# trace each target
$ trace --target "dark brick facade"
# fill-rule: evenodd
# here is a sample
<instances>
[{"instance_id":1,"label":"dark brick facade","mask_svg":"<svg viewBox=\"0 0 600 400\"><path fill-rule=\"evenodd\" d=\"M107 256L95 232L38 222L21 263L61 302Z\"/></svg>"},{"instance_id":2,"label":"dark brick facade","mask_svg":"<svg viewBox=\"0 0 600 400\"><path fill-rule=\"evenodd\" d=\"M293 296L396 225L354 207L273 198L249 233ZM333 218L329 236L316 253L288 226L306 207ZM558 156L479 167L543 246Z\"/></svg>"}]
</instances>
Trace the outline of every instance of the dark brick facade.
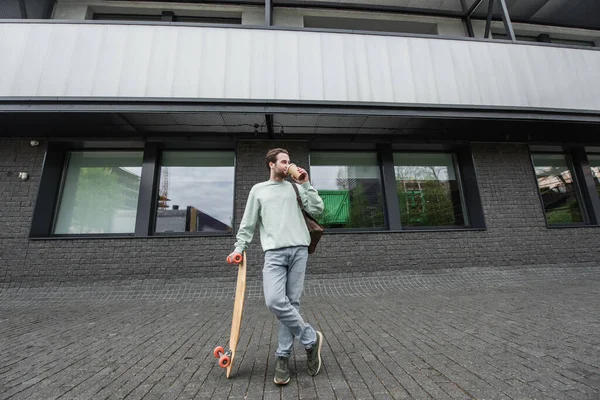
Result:
<instances>
[{"instance_id":1,"label":"dark brick facade","mask_svg":"<svg viewBox=\"0 0 600 400\"><path fill-rule=\"evenodd\" d=\"M504 144L474 144L473 151L487 227L485 231L331 234L325 236L309 263L309 275L344 276L378 273L387 274L399 269L420 269L424 270L460 267L488 267L597 265L600 261L600 228L550 229L546 227L527 146ZM115 239L64 239L30 240L28 236L42 168L46 142L32 148L27 140L0 140L0 282L1 286L80 281L100 281L129 279L210 278L234 279L234 269L224 263L225 256L233 249L234 237L141 238ZM248 141L238 143L236 167L236 221L240 222L248 192L254 183L269 178L263 156L269 148L282 146L289 150L292 159L300 165L308 166L308 145L302 141L279 142ZM249 274L260 277L262 257L257 233L249 252ZM19 171L29 172L30 179L22 183L18 176Z\"/></svg>"}]
</instances>

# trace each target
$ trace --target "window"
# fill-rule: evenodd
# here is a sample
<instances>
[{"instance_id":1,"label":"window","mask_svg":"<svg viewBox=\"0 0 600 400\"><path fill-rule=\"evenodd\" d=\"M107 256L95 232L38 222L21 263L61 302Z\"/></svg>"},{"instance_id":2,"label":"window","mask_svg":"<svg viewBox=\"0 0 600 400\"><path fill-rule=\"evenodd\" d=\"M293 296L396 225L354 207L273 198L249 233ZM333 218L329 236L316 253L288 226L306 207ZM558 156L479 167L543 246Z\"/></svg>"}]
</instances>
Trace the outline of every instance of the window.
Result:
<instances>
[{"instance_id":1,"label":"window","mask_svg":"<svg viewBox=\"0 0 600 400\"><path fill-rule=\"evenodd\" d=\"M233 221L234 177L234 153L229 151L164 151L162 155L159 184L155 231L159 233L190 232L214 232L219 231L232 232Z\"/></svg>"},{"instance_id":2,"label":"window","mask_svg":"<svg viewBox=\"0 0 600 400\"><path fill-rule=\"evenodd\" d=\"M232 234L234 202L234 151L217 151L207 150L161 151L167 144L154 143L136 144L137 149L121 150L81 150L83 143L50 142L46 154L29 237L44 238L54 235L76 237L114 235L145 237L156 235L173 235L202 233L212 235L228 235Z\"/></svg>"},{"instance_id":3,"label":"window","mask_svg":"<svg viewBox=\"0 0 600 400\"><path fill-rule=\"evenodd\" d=\"M528 42L539 42L538 38L536 36L518 35L515 34L515 38L517 41ZM492 31L492 35L493 39L504 40L510 40L509 36L505 33L497 32Z\"/></svg>"},{"instance_id":4,"label":"window","mask_svg":"<svg viewBox=\"0 0 600 400\"><path fill-rule=\"evenodd\" d=\"M600 196L600 154L589 154L588 157L590 167L598 195Z\"/></svg>"},{"instance_id":5,"label":"window","mask_svg":"<svg viewBox=\"0 0 600 400\"><path fill-rule=\"evenodd\" d=\"M87 151L76 151L67 153L67 163L66 172L57 209L57 215L54 227L54 234L124 233L133 233L135 229L136 214L139 194L142 160L143 155L141 151L99 151L95 152Z\"/></svg>"},{"instance_id":6,"label":"window","mask_svg":"<svg viewBox=\"0 0 600 400\"><path fill-rule=\"evenodd\" d=\"M529 42L538 42L548 43L563 44L572 46L591 47L595 47L594 41L581 39L582 40L566 39L559 39L551 36L547 34L540 34L536 36L528 35L515 35L515 39L518 41ZM505 40L510 40L507 34L499 32L494 32L492 29L492 35L494 39Z\"/></svg>"},{"instance_id":7,"label":"window","mask_svg":"<svg viewBox=\"0 0 600 400\"><path fill-rule=\"evenodd\" d=\"M377 154L376 152L312 152L311 157L310 173L312 182L324 202L325 210L319 222L329 228L383 228L385 224L384 218L382 186Z\"/></svg>"},{"instance_id":8,"label":"window","mask_svg":"<svg viewBox=\"0 0 600 400\"><path fill-rule=\"evenodd\" d=\"M424 22L391 20L369 19L343 18L335 17L304 16L304 27L310 28L331 29L388 32L437 35L438 31L437 24Z\"/></svg>"},{"instance_id":9,"label":"window","mask_svg":"<svg viewBox=\"0 0 600 400\"><path fill-rule=\"evenodd\" d=\"M201 24L227 24L240 25L242 22L241 13L235 12L217 12L205 11L200 15L177 15L170 11L164 11L160 14L156 13L152 14L132 14L108 13L94 13L92 18L95 20L110 21L145 21L168 22L196 23ZM154 10L146 10L150 13Z\"/></svg>"},{"instance_id":10,"label":"window","mask_svg":"<svg viewBox=\"0 0 600 400\"><path fill-rule=\"evenodd\" d=\"M577 40L563 39L552 38L551 43L570 45L574 46L591 47L595 47L595 45L594 41L590 40Z\"/></svg>"},{"instance_id":11,"label":"window","mask_svg":"<svg viewBox=\"0 0 600 400\"><path fill-rule=\"evenodd\" d=\"M558 224L583 223L584 217L578 197L577 186L574 177L573 171L569 165L567 156L563 154L534 154L532 157L537 181L545 212L547 221L549 225Z\"/></svg>"},{"instance_id":12,"label":"window","mask_svg":"<svg viewBox=\"0 0 600 400\"><path fill-rule=\"evenodd\" d=\"M456 171L454 155L439 153L394 153L393 157L396 182L402 225L408 227L429 226L433 227L466 226L466 216L461 195L460 183Z\"/></svg>"}]
</instances>

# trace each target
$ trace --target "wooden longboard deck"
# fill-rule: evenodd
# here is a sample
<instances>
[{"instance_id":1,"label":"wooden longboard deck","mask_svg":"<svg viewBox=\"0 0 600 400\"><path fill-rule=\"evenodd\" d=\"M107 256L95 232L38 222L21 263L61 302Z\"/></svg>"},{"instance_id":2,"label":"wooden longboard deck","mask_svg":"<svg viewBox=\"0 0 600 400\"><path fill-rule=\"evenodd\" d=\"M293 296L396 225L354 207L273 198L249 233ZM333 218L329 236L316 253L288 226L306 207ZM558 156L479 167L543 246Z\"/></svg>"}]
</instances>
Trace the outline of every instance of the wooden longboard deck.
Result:
<instances>
[{"instance_id":1,"label":"wooden longboard deck","mask_svg":"<svg viewBox=\"0 0 600 400\"><path fill-rule=\"evenodd\" d=\"M243 252L243 261L239 264L233 312L230 336L229 344L229 348L231 352L231 360L229 364L226 368L226 377L230 378L232 369L236 354L236 350L239 338L241 328L242 314L244 305L246 284L246 252Z\"/></svg>"}]
</instances>

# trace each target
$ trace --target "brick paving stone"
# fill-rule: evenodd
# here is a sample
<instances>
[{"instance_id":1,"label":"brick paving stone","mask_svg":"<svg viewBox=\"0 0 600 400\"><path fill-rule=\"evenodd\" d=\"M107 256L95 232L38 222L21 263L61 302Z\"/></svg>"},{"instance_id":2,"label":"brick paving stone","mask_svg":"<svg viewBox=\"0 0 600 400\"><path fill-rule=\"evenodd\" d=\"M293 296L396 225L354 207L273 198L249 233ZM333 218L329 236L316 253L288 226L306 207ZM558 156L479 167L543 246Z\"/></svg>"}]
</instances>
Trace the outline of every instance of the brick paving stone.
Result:
<instances>
[{"instance_id":1,"label":"brick paving stone","mask_svg":"<svg viewBox=\"0 0 600 400\"><path fill-rule=\"evenodd\" d=\"M0 399L315 399L600 399L600 311L596 304L600 294L600 267L519 269L494 271L490 269L420 273L412 271L391 276L374 275L361 278L308 280L301 310L307 321L325 334L323 371L316 377L307 376L305 350L297 343L290 361L292 382L283 388L272 384L278 323L264 305L259 282L251 282L233 377L229 381L211 353L216 344L227 345L233 294L233 282L139 281L112 285L98 283L75 286L11 287L0 289Z\"/></svg>"}]
</instances>

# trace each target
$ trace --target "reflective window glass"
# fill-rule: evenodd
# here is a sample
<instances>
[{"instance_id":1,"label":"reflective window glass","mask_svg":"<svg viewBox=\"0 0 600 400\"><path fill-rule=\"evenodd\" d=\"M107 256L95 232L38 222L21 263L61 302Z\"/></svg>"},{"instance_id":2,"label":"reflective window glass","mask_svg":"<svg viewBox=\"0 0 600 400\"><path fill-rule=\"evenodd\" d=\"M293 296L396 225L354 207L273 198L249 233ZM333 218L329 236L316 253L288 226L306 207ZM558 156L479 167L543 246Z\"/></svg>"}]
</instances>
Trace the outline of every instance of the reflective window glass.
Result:
<instances>
[{"instance_id":1,"label":"reflective window glass","mask_svg":"<svg viewBox=\"0 0 600 400\"><path fill-rule=\"evenodd\" d=\"M429 226L435 227L452 226L466 226L466 215L453 155L440 153L414 153L394 153L394 166L402 226L410 227Z\"/></svg>"},{"instance_id":2,"label":"reflective window glass","mask_svg":"<svg viewBox=\"0 0 600 400\"><path fill-rule=\"evenodd\" d=\"M58 234L128 233L134 233L136 218L143 153L139 151L107 152L75 151L68 154L66 172L57 211L53 233Z\"/></svg>"},{"instance_id":3,"label":"reflective window glass","mask_svg":"<svg viewBox=\"0 0 600 400\"><path fill-rule=\"evenodd\" d=\"M177 232L231 232L233 224L234 190L234 153L230 151L165 151L162 155L160 173L159 194L155 230L160 233Z\"/></svg>"},{"instance_id":4,"label":"reflective window glass","mask_svg":"<svg viewBox=\"0 0 600 400\"><path fill-rule=\"evenodd\" d=\"M600 154L590 154L592 155L588 155L588 158L590 167L595 184L598 195L600 196Z\"/></svg>"},{"instance_id":5,"label":"reflective window glass","mask_svg":"<svg viewBox=\"0 0 600 400\"><path fill-rule=\"evenodd\" d=\"M538 185L542 199L545 212L548 224L563 224L584 222L583 214L577 197L576 186L573 178L573 174L568 164L565 154L533 154L533 161Z\"/></svg>"},{"instance_id":6,"label":"reflective window glass","mask_svg":"<svg viewBox=\"0 0 600 400\"><path fill-rule=\"evenodd\" d=\"M376 152L312 152L310 158L310 178L324 202L325 210L320 220L323 225L330 228L381 228L385 226L383 207L383 199L381 177Z\"/></svg>"}]
</instances>

